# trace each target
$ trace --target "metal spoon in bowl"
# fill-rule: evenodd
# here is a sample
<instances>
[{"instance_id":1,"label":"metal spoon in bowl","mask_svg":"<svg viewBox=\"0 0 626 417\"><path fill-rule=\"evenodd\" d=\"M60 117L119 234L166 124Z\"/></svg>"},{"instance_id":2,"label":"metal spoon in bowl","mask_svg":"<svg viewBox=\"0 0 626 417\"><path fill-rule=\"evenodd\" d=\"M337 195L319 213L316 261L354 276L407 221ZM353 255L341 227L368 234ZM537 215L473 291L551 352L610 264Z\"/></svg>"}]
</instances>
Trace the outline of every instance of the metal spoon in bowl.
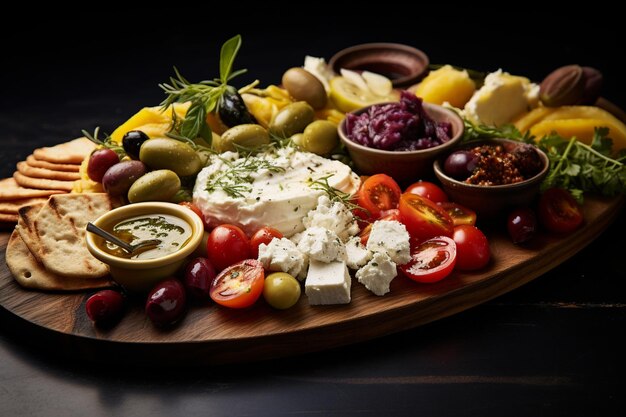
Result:
<instances>
[{"instance_id":1,"label":"metal spoon in bowl","mask_svg":"<svg viewBox=\"0 0 626 417\"><path fill-rule=\"evenodd\" d=\"M88 222L86 230L97 235L110 242L120 247L127 252L131 254L135 252L139 249L152 246L155 246L161 243L161 240L155 239L145 240L133 245L123 241L110 233L96 226L92 223Z\"/></svg>"}]
</instances>

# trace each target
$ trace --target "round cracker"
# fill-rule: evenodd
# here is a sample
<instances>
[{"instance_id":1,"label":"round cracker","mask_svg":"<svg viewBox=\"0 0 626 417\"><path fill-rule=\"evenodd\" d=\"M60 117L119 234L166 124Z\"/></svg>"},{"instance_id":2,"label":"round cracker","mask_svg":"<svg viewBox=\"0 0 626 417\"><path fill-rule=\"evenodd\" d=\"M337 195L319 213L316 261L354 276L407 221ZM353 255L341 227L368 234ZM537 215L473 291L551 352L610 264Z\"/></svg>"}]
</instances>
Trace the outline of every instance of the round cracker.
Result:
<instances>
[{"instance_id":1,"label":"round cracker","mask_svg":"<svg viewBox=\"0 0 626 417\"><path fill-rule=\"evenodd\" d=\"M64 193L67 191L57 190L48 190L28 188L22 187L18 185L14 178L0 179L0 201L14 200L19 199L39 197L47 197L54 194Z\"/></svg>"},{"instance_id":2,"label":"round cracker","mask_svg":"<svg viewBox=\"0 0 626 417\"><path fill-rule=\"evenodd\" d=\"M18 216L17 214L9 213L0 213L0 223L16 223L18 220Z\"/></svg>"},{"instance_id":3,"label":"round cracker","mask_svg":"<svg viewBox=\"0 0 626 417\"><path fill-rule=\"evenodd\" d=\"M64 164L54 163L46 161L36 159L34 155L30 154L26 159L27 164L33 167L39 168L43 168L52 170L56 171L73 172L79 172L80 168L80 164Z\"/></svg>"},{"instance_id":4,"label":"round cracker","mask_svg":"<svg viewBox=\"0 0 626 417\"><path fill-rule=\"evenodd\" d=\"M0 213L6 213L17 214L19 209L22 207L39 203L45 203L47 200L46 196L41 198L34 198L20 199L12 200L0 201Z\"/></svg>"},{"instance_id":5,"label":"round cracker","mask_svg":"<svg viewBox=\"0 0 626 417\"><path fill-rule=\"evenodd\" d=\"M66 181L74 181L80 179L80 174L77 172L72 172L56 171L45 168L31 167L27 162L23 161L17 164L17 170L22 174L29 177L34 178L40 178L53 180Z\"/></svg>"},{"instance_id":6,"label":"round cracker","mask_svg":"<svg viewBox=\"0 0 626 417\"><path fill-rule=\"evenodd\" d=\"M32 255L18 233L15 231L11 234L6 251L6 259L7 265L17 283L26 288L39 290L56 291L73 291L104 288L112 285L111 281L107 278L93 279L68 278L47 271Z\"/></svg>"},{"instance_id":7,"label":"round cracker","mask_svg":"<svg viewBox=\"0 0 626 417\"><path fill-rule=\"evenodd\" d=\"M96 148L95 144L86 138L80 138L54 146L36 149L33 153L34 157L37 159L54 163L70 164L79 164Z\"/></svg>"},{"instance_id":8,"label":"round cracker","mask_svg":"<svg viewBox=\"0 0 626 417\"><path fill-rule=\"evenodd\" d=\"M40 178L34 178L24 175L19 172L14 172L13 177L19 186L38 189L50 190L71 191L74 185L74 181L64 181L52 180Z\"/></svg>"}]
</instances>

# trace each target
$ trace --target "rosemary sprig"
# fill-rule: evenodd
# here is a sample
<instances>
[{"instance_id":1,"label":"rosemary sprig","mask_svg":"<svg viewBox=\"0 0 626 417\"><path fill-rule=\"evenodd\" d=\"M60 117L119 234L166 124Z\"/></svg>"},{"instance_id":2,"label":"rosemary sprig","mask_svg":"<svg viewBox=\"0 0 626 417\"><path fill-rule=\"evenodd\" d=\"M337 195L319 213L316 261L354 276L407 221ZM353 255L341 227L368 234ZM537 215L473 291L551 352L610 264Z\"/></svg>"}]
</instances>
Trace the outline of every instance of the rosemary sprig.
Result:
<instances>
[{"instance_id":1,"label":"rosemary sprig","mask_svg":"<svg viewBox=\"0 0 626 417\"><path fill-rule=\"evenodd\" d=\"M354 210L361 211L367 215L369 215L368 211L362 207L352 202L352 197L350 194L337 189L331 186L328 180L335 174L329 174L314 180L315 179L309 178L309 187L315 190L320 190L326 193L330 200L334 202L338 202L344 204L348 210Z\"/></svg>"},{"instance_id":2,"label":"rosemary sprig","mask_svg":"<svg viewBox=\"0 0 626 417\"><path fill-rule=\"evenodd\" d=\"M252 174L263 170L267 170L272 173L284 172L285 168L274 165L269 160L251 155L247 155L244 159L233 161L217 156L221 161L227 165L227 169L215 173L208 178L207 183L206 190L211 193L219 189L223 190L229 196L235 198L241 198L251 191L254 178Z\"/></svg>"},{"instance_id":3,"label":"rosemary sprig","mask_svg":"<svg viewBox=\"0 0 626 417\"><path fill-rule=\"evenodd\" d=\"M116 152L120 158L126 156L126 153L122 146L113 140L109 134L104 133L104 138L100 139L100 127L96 127L93 134L92 134L85 130L81 130L82 134L88 139L97 145L110 149Z\"/></svg>"}]
</instances>

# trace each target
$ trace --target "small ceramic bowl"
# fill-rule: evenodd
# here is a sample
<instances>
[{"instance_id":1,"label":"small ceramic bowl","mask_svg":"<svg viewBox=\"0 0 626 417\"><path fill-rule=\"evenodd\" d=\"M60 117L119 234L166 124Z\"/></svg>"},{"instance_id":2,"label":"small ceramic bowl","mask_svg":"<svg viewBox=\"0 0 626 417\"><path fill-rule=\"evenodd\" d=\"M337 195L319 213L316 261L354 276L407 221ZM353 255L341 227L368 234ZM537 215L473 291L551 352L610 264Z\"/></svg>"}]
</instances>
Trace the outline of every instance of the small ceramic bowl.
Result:
<instances>
[{"instance_id":1,"label":"small ceramic bowl","mask_svg":"<svg viewBox=\"0 0 626 417\"><path fill-rule=\"evenodd\" d=\"M541 183L548 173L549 165L549 160L546 154L537 148L534 148L542 162L542 169L534 176L519 183L490 186L485 186L470 184L452 178L444 173L443 166L447 155L435 161L433 167L435 174L441 183L450 200L458 203L475 211L482 217L493 217L511 208L529 205L533 200L539 191ZM467 149L482 144L501 145L509 152L518 146L523 146L521 142L505 139L493 139L469 142L458 149Z\"/></svg>"},{"instance_id":2,"label":"small ceramic bowl","mask_svg":"<svg viewBox=\"0 0 626 417\"><path fill-rule=\"evenodd\" d=\"M449 141L441 145L416 151L391 151L372 148L358 144L347 137L345 119L339 124L338 131L341 140L346 147L358 173L367 175L379 173L385 173L401 183L420 179L432 176L432 164L437 157L454 147L461 138L464 130L464 124L461 118L453 111L438 105L423 103L424 110L437 122L449 122L452 127L452 136ZM368 106L353 112L355 114L360 114L368 110L372 106Z\"/></svg>"},{"instance_id":3,"label":"small ceramic bowl","mask_svg":"<svg viewBox=\"0 0 626 417\"><path fill-rule=\"evenodd\" d=\"M146 292L152 289L159 281L171 276L180 268L187 257L193 253L200 244L204 233L204 226L202 220L192 211L185 207L173 203L155 202L147 202L126 205L106 213L93 222L98 227L109 230L116 224L125 219L137 216L155 214L167 214L178 217L191 225L192 233L190 240L179 251L154 259L128 259L119 257L104 251L98 244L102 244L103 239L91 233L86 233L86 241L88 249L92 255L101 261L109 265L112 278L130 292Z\"/></svg>"},{"instance_id":4,"label":"small ceramic bowl","mask_svg":"<svg viewBox=\"0 0 626 417\"><path fill-rule=\"evenodd\" d=\"M415 48L406 45L393 43L369 43L350 47L337 52L329 61L330 67L338 74L341 68L355 70L366 70L383 75L391 79L394 87L405 87L416 83L428 72L429 58L425 53Z\"/></svg>"}]
</instances>

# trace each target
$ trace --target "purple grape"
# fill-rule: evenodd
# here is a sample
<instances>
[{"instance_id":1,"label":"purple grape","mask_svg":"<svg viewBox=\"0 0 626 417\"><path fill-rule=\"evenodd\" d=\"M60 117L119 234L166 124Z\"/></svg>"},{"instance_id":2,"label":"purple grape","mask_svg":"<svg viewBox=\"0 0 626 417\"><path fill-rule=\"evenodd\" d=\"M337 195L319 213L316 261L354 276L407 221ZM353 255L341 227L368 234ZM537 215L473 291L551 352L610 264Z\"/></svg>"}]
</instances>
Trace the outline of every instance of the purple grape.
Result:
<instances>
[{"instance_id":1,"label":"purple grape","mask_svg":"<svg viewBox=\"0 0 626 417\"><path fill-rule=\"evenodd\" d=\"M211 300L210 295L210 289L211 283L215 278L217 274L215 268L207 258L199 257L194 259L187 265L184 278L184 284L189 294L199 301L207 301Z\"/></svg>"},{"instance_id":2,"label":"purple grape","mask_svg":"<svg viewBox=\"0 0 626 417\"><path fill-rule=\"evenodd\" d=\"M450 154L445 161L444 166L444 172L449 176L458 180L464 180L471 176L475 168L478 161L478 156L474 153L468 150L459 150Z\"/></svg>"},{"instance_id":3,"label":"purple grape","mask_svg":"<svg viewBox=\"0 0 626 417\"><path fill-rule=\"evenodd\" d=\"M85 307L87 315L96 325L105 326L109 326L117 322L121 317L124 310L124 297L119 291L111 290L101 290L90 297L87 301Z\"/></svg>"},{"instance_id":4,"label":"purple grape","mask_svg":"<svg viewBox=\"0 0 626 417\"><path fill-rule=\"evenodd\" d=\"M156 285L149 294L147 300L145 309L146 313L152 322L158 326L167 326L173 324L181 318L185 310L186 298L185 290L180 281L172 278L161 282Z\"/></svg>"}]
</instances>

